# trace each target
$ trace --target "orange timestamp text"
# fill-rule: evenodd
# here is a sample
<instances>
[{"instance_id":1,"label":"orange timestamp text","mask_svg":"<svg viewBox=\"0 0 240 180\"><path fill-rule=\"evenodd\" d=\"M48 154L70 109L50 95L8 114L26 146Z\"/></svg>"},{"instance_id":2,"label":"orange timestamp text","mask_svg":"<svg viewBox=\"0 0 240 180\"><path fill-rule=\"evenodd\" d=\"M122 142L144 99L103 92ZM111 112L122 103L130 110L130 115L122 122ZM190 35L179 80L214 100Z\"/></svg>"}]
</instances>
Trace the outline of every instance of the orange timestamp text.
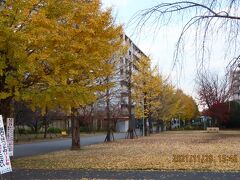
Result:
<instances>
[{"instance_id":1,"label":"orange timestamp text","mask_svg":"<svg viewBox=\"0 0 240 180\"><path fill-rule=\"evenodd\" d=\"M235 154L221 154L217 155L209 154L173 154L172 161L175 163L212 163L216 162L225 163L237 163L238 161L238 156Z\"/></svg>"}]
</instances>

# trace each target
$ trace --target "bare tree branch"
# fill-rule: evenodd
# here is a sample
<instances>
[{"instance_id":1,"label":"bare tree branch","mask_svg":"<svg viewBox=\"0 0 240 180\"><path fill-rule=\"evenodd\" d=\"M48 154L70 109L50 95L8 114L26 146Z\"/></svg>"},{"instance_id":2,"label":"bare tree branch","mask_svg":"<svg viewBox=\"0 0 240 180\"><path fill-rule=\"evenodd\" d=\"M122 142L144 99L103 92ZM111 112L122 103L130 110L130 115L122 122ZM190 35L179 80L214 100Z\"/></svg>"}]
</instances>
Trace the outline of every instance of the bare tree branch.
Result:
<instances>
[{"instance_id":1,"label":"bare tree branch","mask_svg":"<svg viewBox=\"0 0 240 180\"><path fill-rule=\"evenodd\" d=\"M228 101L231 95L231 89L229 85L230 82L228 78L230 77L228 76L224 76L224 77L220 79L218 75L208 73L204 72L206 73L200 73L198 74L197 83L197 92L201 105L205 106L209 109L215 104L224 103Z\"/></svg>"},{"instance_id":2,"label":"bare tree branch","mask_svg":"<svg viewBox=\"0 0 240 180\"><path fill-rule=\"evenodd\" d=\"M183 26L176 44L176 49L174 55L173 67L178 64L182 64L180 56L184 48L180 48L184 46L183 43L188 31L192 28L195 30L195 39L199 39L201 41L194 41L200 43L196 47L196 51L200 51L201 56L197 56L201 61L201 69L204 65L203 61L204 61L207 53L209 54L212 52L206 48L209 46L208 38L212 38L213 35L218 33L223 32L226 37L228 48L226 48L226 56L232 55L229 60L230 62L233 59L238 60L235 62L239 62L239 58L233 58L238 56L240 49L238 41L239 39L239 31L238 33L240 18L239 11L238 11L240 3L239 1L235 0L226 1L222 0L215 0L207 1L203 0L202 2L188 1L179 1L171 3L161 3L153 7L142 10L137 12L130 21L129 25L133 24L136 25L138 33L140 32L150 23L154 24L156 29L160 29L160 27L170 24L172 22L178 22L182 16ZM233 56L230 52L235 52Z\"/></svg>"}]
</instances>

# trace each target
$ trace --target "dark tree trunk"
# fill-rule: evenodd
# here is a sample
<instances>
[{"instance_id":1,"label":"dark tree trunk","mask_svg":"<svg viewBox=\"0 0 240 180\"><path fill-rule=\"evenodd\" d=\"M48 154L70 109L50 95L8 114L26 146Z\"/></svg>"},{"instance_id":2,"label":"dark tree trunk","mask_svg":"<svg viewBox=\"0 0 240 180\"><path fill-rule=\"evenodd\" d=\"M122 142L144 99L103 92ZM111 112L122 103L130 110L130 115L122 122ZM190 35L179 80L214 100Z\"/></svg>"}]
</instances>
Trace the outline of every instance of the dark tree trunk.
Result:
<instances>
[{"instance_id":1,"label":"dark tree trunk","mask_svg":"<svg viewBox=\"0 0 240 180\"><path fill-rule=\"evenodd\" d=\"M152 132L153 134L153 129L152 120L151 113L150 113L148 118L149 128L149 136Z\"/></svg>"},{"instance_id":2,"label":"dark tree trunk","mask_svg":"<svg viewBox=\"0 0 240 180\"><path fill-rule=\"evenodd\" d=\"M135 125L135 124L134 120L132 116L129 116L129 125L128 134L128 138L133 139L134 139Z\"/></svg>"},{"instance_id":3,"label":"dark tree trunk","mask_svg":"<svg viewBox=\"0 0 240 180\"><path fill-rule=\"evenodd\" d=\"M109 142L114 141L114 137L112 129L109 129L107 132L106 139L105 137L105 142Z\"/></svg>"},{"instance_id":4,"label":"dark tree trunk","mask_svg":"<svg viewBox=\"0 0 240 180\"><path fill-rule=\"evenodd\" d=\"M147 126L147 124L148 118L145 118L144 121L144 136L148 136L149 134L149 121ZM146 110L148 108L147 105L147 101L146 96L147 98L147 94L148 93L144 92L144 110ZM144 112L144 117L146 117L145 111ZM144 83L145 85L145 82Z\"/></svg>"},{"instance_id":5,"label":"dark tree trunk","mask_svg":"<svg viewBox=\"0 0 240 180\"><path fill-rule=\"evenodd\" d=\"M149 126L147 126L147 123L148 119L145 119L144 124L144 128L145 126L144 131L144 135L147 136L149 135Z\"/></svg>"},{"instance_id":6,"label":"dark tree trunk","mask_svg":"<svg viewBox=\"0 0 240 180\"><path fill-rule=\"evenodd\" d=\"M13 112L12 101L12 97L9 97L5 99L1 99L0 102L0 115L4 116L3 117L3 119L6 123L6 118L14 117L13 114L14 114Z\"/></svg>"},{"instance_id":7,"label":"dark tree trunk","mask_svg":"<svg viewBox=\"0 0 240 180\"><path fill-rule=\"evenodd\" d=\"M74 109L72 108L71 122L72 130L72 150L76 150L80 149L80 123L78 118L77 120L76 113L76 109Z\"/></svg>"},{"instance_id":8,"label":"dark tree trunk","mask_svg":"<svg viewBox=\"0 0 240 180\"><path fill-rule=\"evenodd\" d=\"M128 112L129 122L129 126L127 138L133 139L134 138L136 134L135 127L135 120L132 113L132 78L131 80L132 76L132 63L130 59L129 64L129 69L128 90Z\"/></svg>"},{"instance_id":9,"label":"dark tree trunk","mask_svg":"<svg viewBox=\"0 0 240 180\"><path fill-rule=\"evenodd\" d=\"M110 142L111 140L111 134L110 130L107 130L107 134L105 140L105 142Z\"/></svg>"},{"instance_id":10,"label":"dark tree trunk","mask_svg":"<svg viewBox=\"0 0 240 180\"><path fill-rule=\"evenodd\" d=\"M3 121L7 122L6 121L6 118L14 117L14 109L13 104L14 106L14 101L13 96L11 96L4 99L0 99L0 115L4 116L3 117ZM1 74L0 77L0 92L9 92L9 90L6 86L6 81L7 75L6 77L6 72L10 71L14 71L14 68L12 66L8 65L7 66L5 69L2 70L5 71L2 76ZM10 61L7 57L7 53L3 51L1 54L2 55L6 57L8 62ZM16 92L15 91L15 89L13 86L11 89L12 93Z\"/></svg>"},{"instance_id":11,"label":"dark tree trunk","mask_svg":"<svg viewBox=\"0 0 240 180\"><path fill-rule=\"evenodd\" d=\"M107 134L105 140L105 142L110 142L111 140L111 134L110 119L110 114L109 101L109 97L107 97L107 104L106 108L107 122L108 122L107 127ZM107 91L109 91L108 89Z\"/></svg>"},{"instance_id":12,"label":"dark tree trunk","mask_svg":"<svg viewBox=\"0 0 240 180\"><path fill-rule=\"evenodd\" d=\"M46 114L44 116L44 139L48 138L47 137L48 121L48 115L47 117L48 112L48 108L46 106L46 113L45 111Z\"/></svg>"},{"instance_id":13,"label":"dark tree trunk","mask_svg":"<svg viewBox=\"0 0 240 180\"><path fill-rule=\"evenodd\" d=\"M109 89L107 89L106 94L106 109L107 123L108 121L107 128L107 134L105 140L105 142L109 142L113 140L114 140L113 132L112 131L111 124L110 109L110 94ZM107 77L107 83L109 83L109 77ZM112 138L111 140L111 136L112 134Z\"/></svg>"},{"instance_id":14,"label":"dark tree trunk","mask_svg":"<svg viewBox=\"0 0 240 180\"><path fill-rule=\"evenodd\" d=\"M160 131L160 123L161 122L157 121L156 132L157 133L161 132Z\"/></svg>"},{"instance_id":15,"label":"dark tree trunk","mask_svg":"<svg viewBox=\"0 0 240 180\"><path fill-rule=\"evenodd\" d=\"M46 123L45 122L44 129L44 139L48 138L47 137L47 131L48 127Z\"/></svg>"}]
</instances>

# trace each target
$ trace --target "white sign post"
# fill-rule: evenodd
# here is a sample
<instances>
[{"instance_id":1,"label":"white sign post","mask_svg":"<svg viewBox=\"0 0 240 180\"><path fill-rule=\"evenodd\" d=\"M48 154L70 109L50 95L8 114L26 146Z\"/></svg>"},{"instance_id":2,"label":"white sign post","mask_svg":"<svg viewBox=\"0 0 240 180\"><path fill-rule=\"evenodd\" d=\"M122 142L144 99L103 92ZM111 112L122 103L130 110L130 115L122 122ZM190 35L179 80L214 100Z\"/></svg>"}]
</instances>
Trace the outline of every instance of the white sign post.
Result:
<instances>
[{"instance_id":1,"label":"white sign post","mask_svg":"<svg viewBox=\"0 0 240 180\"><path fill-rule=\"evenodd\" d=\"M8 144L9 156L13 156L14 146L14 119L12 118L7 118L7 124L6 137Z\"/></svg>"},{"instance_id":2,"label":"white sign post","mask_svg":"<svg viewBox=\"0 0 240 180\"><path fill-rule=\"evenodd\" d=\"M11 172L12 170L10 159L9 157L8 146L6 139L4 127L2 115L0 115L0 174L5 174L3 173Z\"/></svg>"}]
</instances>

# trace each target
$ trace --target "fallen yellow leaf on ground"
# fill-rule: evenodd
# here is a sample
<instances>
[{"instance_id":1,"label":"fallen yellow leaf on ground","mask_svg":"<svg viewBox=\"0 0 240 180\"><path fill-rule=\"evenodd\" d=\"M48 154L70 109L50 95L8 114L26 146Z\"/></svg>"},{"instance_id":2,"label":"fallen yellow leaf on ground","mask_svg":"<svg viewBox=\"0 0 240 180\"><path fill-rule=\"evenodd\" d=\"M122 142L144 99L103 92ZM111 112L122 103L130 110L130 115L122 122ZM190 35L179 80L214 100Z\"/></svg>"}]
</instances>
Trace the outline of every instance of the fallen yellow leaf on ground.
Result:
<instances>
[{"instance_id":1,"label":"fallen yellow leaf on ground","mask_svg":"<svg viewBox=\"0 0 240 180\"><path fill-rule=\"evenodd\" d=\"M17 159L13 161L13 166L16 168L53 169L98 169L121 170L163 170L167 169L176 170L202 170L225 171L240 171L240 131L221 131L218 133L207 133L203 131L185 131L183 132L166 132L136 139L120 140L113 142L87 146L78 151L67 150L31 157Z\"/></svg>"}]
</instances>

